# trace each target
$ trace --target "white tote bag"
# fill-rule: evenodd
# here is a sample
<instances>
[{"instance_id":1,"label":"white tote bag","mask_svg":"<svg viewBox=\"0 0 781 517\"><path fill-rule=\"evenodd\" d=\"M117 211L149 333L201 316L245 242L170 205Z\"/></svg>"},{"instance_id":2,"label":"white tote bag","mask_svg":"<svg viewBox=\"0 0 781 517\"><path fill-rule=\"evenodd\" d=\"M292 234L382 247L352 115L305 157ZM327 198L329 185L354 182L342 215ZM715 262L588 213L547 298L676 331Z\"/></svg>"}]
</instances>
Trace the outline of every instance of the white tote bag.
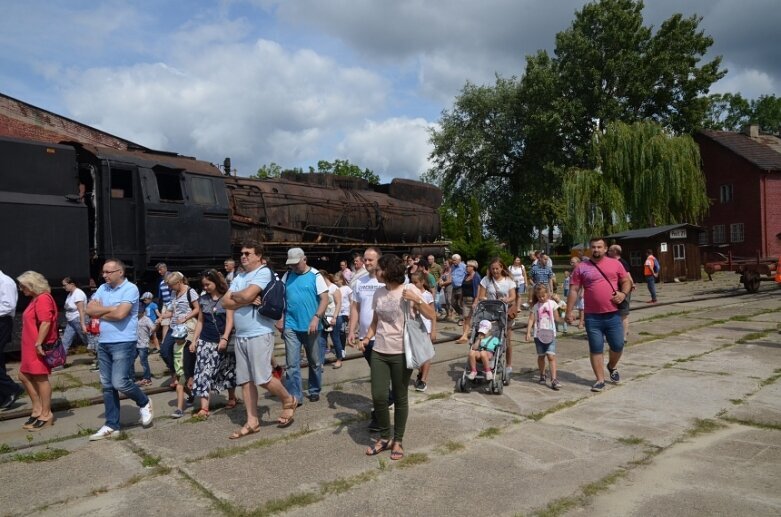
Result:
<instances>
[{"instance_id":1,"label":"white tote bag","mask_svg":"<svg viewBox=\"0 0 781 517\"><path fill-rule=\"evenodd\" d=\"M423 364L433 358L435 354L434 348L424 323L420 314L418 312L415 318L410 318L411 308L409 301L403 299L402 304L402 308L404 315L404 324L403 341L406 364L406 368L411 369L418 368Z\"/></svg>"}]
</instances>

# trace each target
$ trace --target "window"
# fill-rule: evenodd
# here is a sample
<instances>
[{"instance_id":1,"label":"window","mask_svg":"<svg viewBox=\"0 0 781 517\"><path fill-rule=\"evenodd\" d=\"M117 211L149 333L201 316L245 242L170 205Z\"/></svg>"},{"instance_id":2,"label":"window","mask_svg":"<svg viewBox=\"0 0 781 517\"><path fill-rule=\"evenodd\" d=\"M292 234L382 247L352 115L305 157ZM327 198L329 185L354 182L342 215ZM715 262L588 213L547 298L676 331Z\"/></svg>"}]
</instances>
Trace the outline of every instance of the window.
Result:
<instances>
[{"instance_id":1,"label":"window","mask_svg":"<svg viewBox=\"0 0 781 517\"><path fill-rule=\"evenodd\" d=\"M744 242L744 223L734 223L730 225L730 242L737 243Z\"/></svg>"},{"instance_id":2,"label":"window","mask_svg":"<svg viewBox=\"0 0 781 517\"><path fill-rule=\"evenodd\" d=\"M116 199L129 198L133 198L133 189L132 172L124 169L117 169L111 168L111 197Z\"/></svg>"},{"instance_id":3,"label":"window","mask_svg":"<svg viewBox=\"0 0 781 517\"><path fill-rule=\"evenodd\" d=\"M161 201L176 202L180 202L184 200L181 187L180 177L178 173L170 173L155 171L159 195Z\"/></svg>"},{"instance_id":4,"label":"window","mask_svg":"<svg viewBox=\"0 0 781 517\"><path fill-rule=\"evenodd\" d=\"M733 200L733 184L727 184L725 185L721 185L720 190L720 199L721 203L727 203Z\"/></svg>"},{"instance_id":5,"label":"window","mask_svg":"<svg viewBox=\"0 0 781 517\"><path fill-rule=\"evenodd\" d=\"M726 243L725 232L725 225L714 225L712 229L712 244Z\"/></svg>"},{"instance_id":6,"label":"window","mask_svg":"<svg viewBox=\"0 0 781 517\"><path fill-rule=\"evenodd\" d=\"M685 260L686 256L685 255L685 244L674 244L673 247L673 259L676 260Z\"/></svg>"},{"instance_id":7,"label":"window","mask_svg":"<svg viewBox=\"0 0 781 517\"><path fill-rule=\"evenodd\" d=\"M208 206L212 206L216 204L216 199L214 190L212 180L208 178L192 177L190 178L192 193L192 199L195 204Z\"/></svg>"},{"instance_id":8,"label":"window","mask_svg":"<svg viewBox=\"0 0 781 517\"><path fill-rule=\"evenodd\" d=\"M704 246L708 244L708 234L707 227L703 227L703 231L699 234L698 239L698 244L702 246Z\"/></svg>"},{"instance_id":9,"label":"window","mask_svg":"<svg viewBox=\"0 0 781 517\"><path fill-rule=\"evenodd\" d=\"M630 266L634 267L638 267L643 265L643 258L641 254L641 251L631 251L630 254Z\"/></svg>"}]
</instances>

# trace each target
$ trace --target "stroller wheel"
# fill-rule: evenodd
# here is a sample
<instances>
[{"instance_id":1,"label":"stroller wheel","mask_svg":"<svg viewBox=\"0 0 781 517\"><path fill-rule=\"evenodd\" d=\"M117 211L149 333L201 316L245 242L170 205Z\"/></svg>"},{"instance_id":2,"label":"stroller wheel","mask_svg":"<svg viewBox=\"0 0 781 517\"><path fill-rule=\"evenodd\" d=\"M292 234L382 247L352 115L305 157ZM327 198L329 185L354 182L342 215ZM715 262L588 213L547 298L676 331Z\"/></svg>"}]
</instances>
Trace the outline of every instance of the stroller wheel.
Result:
<instances>
[{"instance_id":1,"label":"stroller wheel","mask_svg":"<svg viewBox=\"0 0 781 517\"><path fill-rule=\"evenodd\" d=\"M457 382L457 387L460 392L465 392L465 379L463 376L459 378Z\"/></svg>"},{"instance_id":2,"label":"stroller wheel","mask_svg":"<svg viewBox=\"0 0 781 517\"><path fill-rule=\"evenodd\" d=\"M501 395L503 392L503 383L501 380L495 379L492 383L492 390L494 394Z\"/></svg>"}]
</instances>

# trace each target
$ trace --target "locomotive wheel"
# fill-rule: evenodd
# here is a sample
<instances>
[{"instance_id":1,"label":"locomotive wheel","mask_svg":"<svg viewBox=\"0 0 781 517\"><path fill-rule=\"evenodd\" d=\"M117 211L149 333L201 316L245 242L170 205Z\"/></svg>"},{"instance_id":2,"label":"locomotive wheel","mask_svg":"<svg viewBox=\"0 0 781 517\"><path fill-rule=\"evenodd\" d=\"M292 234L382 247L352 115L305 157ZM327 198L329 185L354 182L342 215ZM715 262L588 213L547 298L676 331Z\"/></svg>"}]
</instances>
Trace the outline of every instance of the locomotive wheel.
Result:
<instances>
[{"instance_id":1,"label":"locomotive wheel","mask_svg":"<svg viewBox=\"0 0 781 517\"><path fill-rule=\"evenodd\" d=\"M754 271L747 271L743 274L744 286L748 293L756 293L759 289L761 281L758 273Z\"/></svg>"}]
</instances>

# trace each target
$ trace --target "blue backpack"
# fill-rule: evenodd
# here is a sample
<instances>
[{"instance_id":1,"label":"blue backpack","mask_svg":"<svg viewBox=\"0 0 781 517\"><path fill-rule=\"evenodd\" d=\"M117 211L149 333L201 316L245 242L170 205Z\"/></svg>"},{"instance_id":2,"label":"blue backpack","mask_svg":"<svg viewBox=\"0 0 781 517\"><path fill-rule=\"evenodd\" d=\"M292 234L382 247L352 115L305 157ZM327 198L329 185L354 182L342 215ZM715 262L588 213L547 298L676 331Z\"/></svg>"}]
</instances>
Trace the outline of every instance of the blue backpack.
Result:
<instances>
[{"instance_id":1,"label":"blue backpack","mask_svg":"<svg viewBox=\"0 0 781 517\"><path fill-rule=\"evenodd\" d=\"M275 273L271 271L273 277L263 290L261 294L261 305L257 307L257 312L261 315L276 321L282 317L286 308L286 291L285 284L278 279Z\"/></svg>"}]
</instances>

